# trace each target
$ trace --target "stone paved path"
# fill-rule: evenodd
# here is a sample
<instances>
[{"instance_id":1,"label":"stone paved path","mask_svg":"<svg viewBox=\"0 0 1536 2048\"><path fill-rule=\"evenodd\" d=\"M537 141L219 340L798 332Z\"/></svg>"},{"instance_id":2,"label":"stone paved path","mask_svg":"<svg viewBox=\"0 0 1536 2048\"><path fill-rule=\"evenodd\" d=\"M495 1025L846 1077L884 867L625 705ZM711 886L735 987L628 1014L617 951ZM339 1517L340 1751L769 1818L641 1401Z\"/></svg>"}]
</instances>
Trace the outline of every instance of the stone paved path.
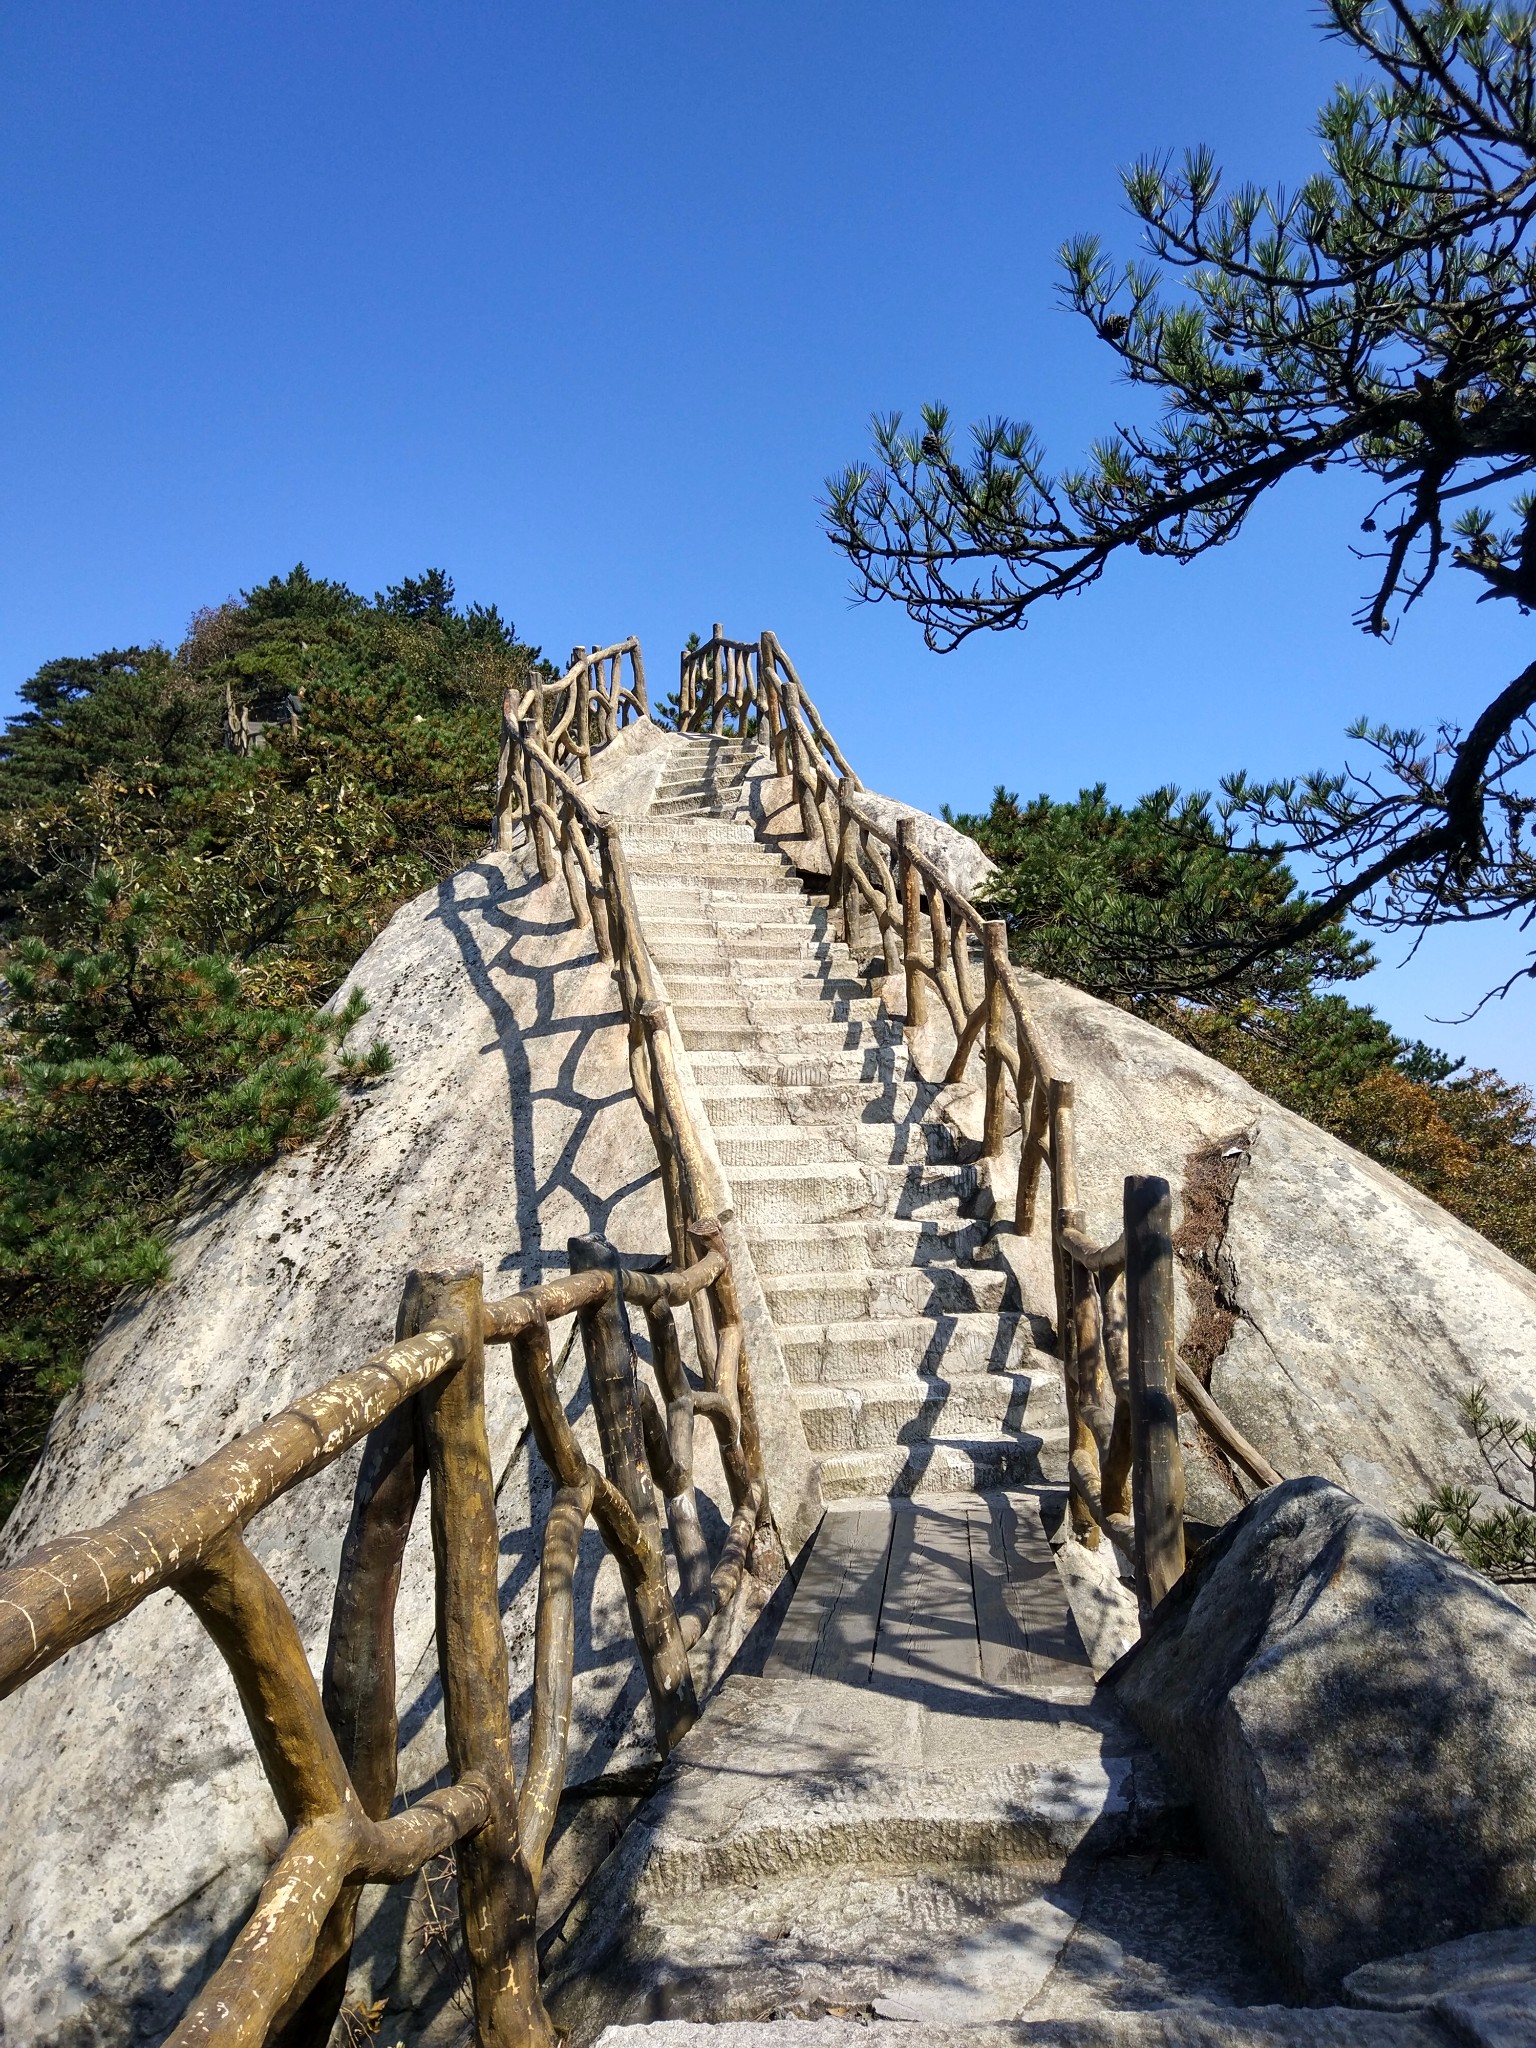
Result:
<instances>
[{"instance_id":1,"label":"stone paved path","mask_svg":"<svg viewBox=\"0 0 1536 2048\"><path fill-rule=\"evenodd\" d=\"M1049 1537L1063 1513L1061 1384L1044 1304L1025 1303L975 1211L975 1177L891 1017L782 850L757 840L740 793L750 751L731 742L680 743L648 818L624 826L638 898L770 1310L829 1507L789 1598L776 1602L560 1930L546 1958L550 2012L578 2048L614 2022L825 2023L903 2024L911 2047L933 2029L1020 2023L1073 2040L1177 2041L1158 2018L1212 2013L1227 2022L1277 1996L1150 1754L1096 1688ZM678 2032L675 2048L710 2048L704 2029Z\"/></svg>"}]
</instances>

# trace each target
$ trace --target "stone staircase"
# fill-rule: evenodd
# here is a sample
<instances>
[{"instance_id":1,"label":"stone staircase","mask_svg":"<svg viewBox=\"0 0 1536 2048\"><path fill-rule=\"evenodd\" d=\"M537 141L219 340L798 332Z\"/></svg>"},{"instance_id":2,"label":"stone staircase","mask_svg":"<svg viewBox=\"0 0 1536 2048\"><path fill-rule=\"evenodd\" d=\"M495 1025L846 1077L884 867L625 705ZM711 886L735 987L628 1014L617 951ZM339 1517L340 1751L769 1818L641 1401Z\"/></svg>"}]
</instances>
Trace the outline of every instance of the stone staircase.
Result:
<instances>
[{"instance_id":1,"label":"stone staircase","mask_svg":"<svg viewBox=\"0 0 1536 2048\"><path fill-rule=\"evenodd\" d=\"M774 1320L826 1498L967 1492L1063 1477L1066 1442L1059 1367L1041 1342L1048 1326L1024 1311L1011 1270L989 1248L986 1224L975 1215L976 1176L951 1128L932 1113L937 1090L912 1065L899 1019L889 1016L834 930L825 898L810 893L789 861L741 816L744 773L758 749L737 740L676 741L648 816L624 822L624 838L649 946L664 979Z\"/></svg>"},{"instance_id":2,"label":"stone staircase","mask_svg":"<svg viewBox=\"0 0 1536 2048\"><path fill-rule=\"evenodd\" d=\"M1043 1304L1027 1302L991 1239L977 1173L893 1017L837 935L826 899L777 845L756 837L742 789L758 749L729 739L674 738L649 813L620 821L646 939L672 1005L777 1335L828 1507L814 1538L603 1863L548 1934L542 1952L549 2014L571 2048L841 2048L895 2033L908 2048L1446 2048L1412 2018L1290 2009L1156 1759L1096 1681L1077 1618L1110 1593L1051 1547L1065 1512L1066 1431L1059 1365Z\"/></svg>"}]
</instances>

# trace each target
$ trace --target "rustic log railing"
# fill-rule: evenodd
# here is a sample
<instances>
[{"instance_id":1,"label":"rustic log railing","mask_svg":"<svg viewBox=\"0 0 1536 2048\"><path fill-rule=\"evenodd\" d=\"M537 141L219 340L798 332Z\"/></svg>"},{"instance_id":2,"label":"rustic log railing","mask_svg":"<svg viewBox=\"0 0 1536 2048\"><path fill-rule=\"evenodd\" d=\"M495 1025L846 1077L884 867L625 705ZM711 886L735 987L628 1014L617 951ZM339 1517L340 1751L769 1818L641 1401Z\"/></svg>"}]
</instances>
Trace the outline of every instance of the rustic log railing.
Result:
<instances>
[{"instance_id":1,"label":"rustic log railing","mask_svg":"<svg viewBox=\"0 0 1536 2048\"><path fill-rule=\"evenodd\" d=\"M539 1999L535 1923L542 1863L564 1783L575 1640L573 1578L581 1532L590 1517L620 1569L663 1755L697 1717L687 1651L738 1590L766 1512L766 1484L735 1290L716 1221L693 1223L691 1263L633 1270L600 1239L572 1239L570 1276L487 1303L478 1266L414 1271L406 1284L395 1343L232 1442L178 1481L137 1499L100 1528L43 1544L0 1575L0 1698L167 1587L189 1602L230 1669L264 1770L291 1833L233 1947L169 2038L174 2045L325 2044L343 1998L360 1885L405 1880L446 1848L456 1849L466 1950L480 2042L502 2048L554 2039ZM484 1404L485 1346L508 1344L534 1441L557 1486L543 1536L527 1766L519 1786L513 1765L507 1656L498 1603L498 1534ZM323 1683L317 1685L283 1594L246 1545L244 1529L260 1511L366 1438L336 1590ZM394 1610L405 1543L428 1474L449 1783L395 1814L397 1758ZM550 1321L578 1316L603 1463L593 1467L568 1421L551 1354ZM710 1560L695 1500L692 1453L696 1415L716 1433L734 1513L719 1558ZM696 1389L684 1367L674 1313L682 1305L706 1307L714 1340ZM639 1375L625 1307L644 1313L659 1401ZM681 1583L675 1598L668 1581L656 1496L660 1488Z\"/></svg>"},{"instance_id":2,"label":"rustic log railing","mask_svg":"<svg viewBox=\"0 0 1536 2048\"><path fill-rule=\"evenodd\" d=\"M522 752L521 729L530 723L537 748L583 781L590 779L592 754L610 743L627 723L651 715L639 640L631 638L589 651L578 645L564 674L552 683L536 678L524 690L508 692L503 708L502 741L496 779L493 845L506 849L515 819L529 820L544 793Z\"/></svg>"},{"instance_id":3,"label":"rustic log railing","mask_svg":"<svg viewBox=\"0 0 1536 2048\"><path fill-rule=\"evenodd\" d=\"M543 1859L564 1783L575 1637L573 1578L582 1530L592 1518L620 1571L664 1755L698 1712L687 1652L753 1571L778 1573L749 1357L710 1171L677 1079L668 1007L661 1001L618 833L546 747L579 766L646 702L638 646L629 641L581 658L520 722L511 770L545 875L558 840L574 911L615 969L629 1034L632 1085L657 1151L671 1257L637 1271L599 1239L572 1239L570 1276L488 1304L478 1267L419 1270L408 1279L394 1343L96 1529L46 1543L0 1574L0 1698L165 1586L188 1600L227 1663L290 1836L234 1946L169 2039L175 2048L216 2041L226 2048L322 2048L341 2009L361 1884L402 1881L453 1847L479 2042L490 2048L554 2042L539 1996L535 1924ZM519 1786L513 1765L507 1657L498 1604L498 1535L484 1405L485 1345L507 1344L536 1445L557 1487L542 1538L527 1765ZM281 1592L245 1545L243 1529L261 1509L365 1439L319 1686ZM449 1783L398 1814L394 1610L405 1543L428 1475ZM592 1466L568 1420L552 1360L549 1323L573 1312L579 1321L603 1467ZM733 1513L718 1558L710 1557L694 1495L695 1418L713 1429ZM639 1378L626 1305L644 1313L656 1394ZM675 1313L690 1313L697 1373L687 1372ZM656 1490L664 1503L678 1583L671 1589ZM563 688L555 719L540 726L541 712ZM623 656L632 657L633 689L620 683Z\"/></svg>"},{"instance_id":4,"label":"rustic log railing","mask_svg":"<svg viewBox=\"0 0 1536 2048\"><path fill-rule=\"evenodd\" d=\"M1033 1230L1042 1171L1051 1175L1050 1232L1069 1435L1070 1511L1075 1534L1093 1548L1104 1531L1133 1562L1143 1608L1149 1610L1184 1569L1183 1478L1174 1388L1224 1457L1259 1488L1278 1483L1280 1476L1235 1427L1174 1347L1173 1260L1165 1184L1126 1179L1124 1233L1107 1247L1090 1242L1077 1191L1072 1082L1052 1074L1008 954L1006 925L972 903L919 847L911 820L879 820L773 632L754 642L728 640L716 624L709 641L682 654L678 721L683 730L756 737L770 751L776 775L791 780L809 865L826 874L830 902L856 959L878 957L885 978L903 983L907 1025L921 1030L936 996L956 1038L944 1081L958 1083L978 1061L984 1089L982 1158L994 1170L1003 1166L1008 1140L1017 1133L1019 1150L1011 1230L1027 1236ZM1164 1191L1149 1207L1148 1187Z\"/></svg>"},{"instance_id":5,"label":"rustic log railing","mask_svg":"<svg viewBox=\"0 0 1536 2048\"><path fill-rule=\"evenodd\" d=\"M496 789L496 845L521 821L545 881L560 867L576 919L614 970L629 1035L631 1083L658 1155L670 1256L639 1270L597 1238L571 1239L569 1276L487 1303L479 1266L419 1269L408 1277L394 1342L95 1529L45 1543L0 1574L0 1698L167 1587L187 1600L226 1661L290 1836L234 1946L169 2038L172 2046L322 2048L341 2009L361 1884L401 1882L449 1847L456 1855L467 1962L481 2048L554 2043L538 1990L536 1919L542 1866L564 1783L572 1697L576 1552L589 1517L619 1568L664 1755L698 1713L687 1653L753 1570L779 1570L741 1312L721 1226L721 1194L680 1083L673 1024L642 931L619 826L585 791L593 754L649 708L637 641L576 653L565 675L507 700ZM1259 1487L1279 1480L1174 1351L1170 1195L1166 1182L1128 1177L1121 1238L1093 1246L1077 1203L1071 1084L1050 1071L1008 956L1006 926L973 905L917 845L911 824L877 819L774 634L732 643L716 631L681 660L680 728L760 738L787 779L849 945L903 984L907 1023L920 1028L936 994L957 1041L945 1078L956 1083L978 1059L984 1088L983 1157L995 1167L1018 1136L1013 1231L1032 1230L1042 1172L1049 1173L1059 1335L1069 1418L1071 1515L1083 1542L1104 1532L1133 1556L1145 1609L1183 1570L1182 1478L1175 1388L1225 1455ZM485 1348L506 1343L535 1444L556 1485L542 1540L527 1765L516 1781L498 1593L498 1533L484 1403ZM363 1442L320 1684L280 1591L243 1540L257 1513ZM398 1813L394 1614L405 1544L428 1477L449 1783ZM551 1354L550 1322L578 1317L603 1466L591 1464L567 1418ZM696 1504L692 1453L698 1416L714 1430L733 1514L718 1558L711 1559ZM626 1311L644 1313L656 1394L641 1380ZM697 1370L686 1370L675 1314L689 1310ZM676 1592L663 1553L659 1488L671 1538Z\"/></svg>"}]
</instances>

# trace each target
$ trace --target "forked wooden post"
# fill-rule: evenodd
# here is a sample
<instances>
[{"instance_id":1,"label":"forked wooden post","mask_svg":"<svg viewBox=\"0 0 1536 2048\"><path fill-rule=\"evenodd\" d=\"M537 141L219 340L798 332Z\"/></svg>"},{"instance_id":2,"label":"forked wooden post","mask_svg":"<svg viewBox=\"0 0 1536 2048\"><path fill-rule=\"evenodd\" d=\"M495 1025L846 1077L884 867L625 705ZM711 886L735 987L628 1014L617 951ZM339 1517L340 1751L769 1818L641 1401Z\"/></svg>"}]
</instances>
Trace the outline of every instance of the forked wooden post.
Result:
<instances>
[{"instance_id":1,"label":"forked wooden post","mask_svg":"<svg viewBox=\"0 0 1536 2048\"><path fill-rule=\"evenodd\" d=\"M1174 1271L1171 1191L1167 1181L1158 1177L1131 1175L1124 1182L1124 1232L1137 1580L1144 1627L1150 1614L1182 1574L1185 1562L1183 1523L1184 1475L1177 1430Z\"/></svg>"},{"instance_id":2,"label":"forked wooden post","mask_svg":"<svg viewBox=\"0 0 1536 2048\"><path fill-rule=\"evenodd\" d=\"M903 817L897 823L898 865L903 914L903 951L906 985L906 1024L913 1029L921 1027L926 1017L926 993L923 986L920 941L921 920L920 879L913 857L913 829L910 819Z\"/></svg>"},{"instance_id":3,"label":"forked wooden post","mask_svg":"<svg viewBox=\"0 0 1536 2048\"><path fill-rule=\"evenodd\" d=\"M477 1771L492 1789L492 1814L485 1826L456 1846L460 1900L479 2040L487 2048L522 2048L554 2039L540 2000L534 1924L537 1896L519 1846L510 1715L508 1659L499 1606L499 1537L485 1415L482 1274L479 1264L420 1269L418 1316L423 1327L447 1329L461 1345L462 1363L423 1395L423 1429L431 1477L431 1528L437 1576L437 1635L449 1766L456 1778Z\"/></svg>"},{"instance_id":4,"label":"forked wooden post","mask_svg":"<svg viewBox=\"0 0 1536 2048\"><path fill-rule=\"evenodd\" d=\"M555 869L554 854L545 809L548 804L548 791L545 777L537 757L542 745L542 721L529 718L520 725L529 796L529 829L533 839L538 869L542 882L553 880Z\"/></svg>"},{"instance_id":5,"label":"forked wooden post","mask_svg":"<svg viewBox=\"0 0 1536 2048\"><path fill-rule=\"evenodd\" d=\"M627 1504L639 1526L646 1561L643 1570L618 1553L636 1639L651 1694L659 1749L667 1755L697 1718L698 1708L690 1667L668 1587L656 1503L644 1457L635 1358L623 1297L618 1254L601 1237L589 1236L569 1239L568 1250L572 1274L598 1268L612 1274L612 1285L598 1302L579 1311L594 1413L608 1477Z\"/></svg>"},{"instance_id":6,"label":"forked wooden post","mask_svg":"<svg viewBox=\"0 0 1536 2048\"><path fill-rule=\"evenodd\" d=\"M1007 964L1007 926L1003 920L990 920L983 926L985 1023L984 1036L985 1100L983 1149L985 1157L996 1160L1002 1156L1006 1115L1006 1066L1002 1048L1006 1024L1006 993L1003 979Z\"/></svg>"}]
</instances>

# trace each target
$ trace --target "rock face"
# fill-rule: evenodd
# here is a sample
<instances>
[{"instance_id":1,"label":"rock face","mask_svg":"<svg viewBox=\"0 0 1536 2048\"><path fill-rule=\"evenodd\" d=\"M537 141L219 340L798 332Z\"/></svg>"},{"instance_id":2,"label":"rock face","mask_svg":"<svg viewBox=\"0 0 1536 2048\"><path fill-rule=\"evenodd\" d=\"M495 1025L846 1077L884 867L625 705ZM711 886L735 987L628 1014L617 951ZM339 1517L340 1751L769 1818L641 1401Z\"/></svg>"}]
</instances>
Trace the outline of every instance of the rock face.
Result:
<instances>
[{"instance_id":1,"label":"rock face","mask_svg":"<svg viewBox=\"0 0 1536 2048\"><path fill-rule=\"evenodd\" d=\"M1198 1807L1209 1854L1226 1869L1256 1933L1302 1998L1335 1997L1347 1973L1384 1956L1536 1919L1536 1626L1486 1581L1324 1480L1312 1478L1271 1490L1226 1526L1161 1606L1150 1632L1106 1681Z\"/></svg>"},{"instance_id":2,"label":"rock face","mask_svg":"<svg viewBox=\"0 0 1536 2048\"><path fill-rule=\"evenodd\" d=\"M353 1100L321 1142L280 1161L180 1231L168 1284L120 1312L99 1342L0 1545L0 1563L57 1534L90 1527L389 1340L406 1270L434 1260L480 1258L489 1295L507 1294L565 1268L568 1236L600 1231L623 1251L664 1251L667 1237L651 1142L630 1091L627 1042L612 975L574 924L561 882L542 888L519 854L480 860L399 911L350 977L372 1005L367 1025L392 1047L394 1073ZM259 1771L228 1673L182 1603L161 1592L107 1633L75 1650L0 1706L0 2036L19 2045L160 2040L243 1918L285 1831ZM570 1776L596 1772L626 1731L638 1742L648 1722L618 1576L589 1525L577 1579L581 1618ZM545 1475L527 1455L524 1415L505 1351L490 1355L488 1415L503 1531L504 1595L515 1716L526 1716ZM273 1505L250 1526L251 1545L281 1586L319 1668L358 1453ZM404 1792L425 1789L443 1763L425 1508L408 1549L397 1613ZM647 726L626 732L594 792L615 809L644 806L661 768L662 737ZM725 1501L706 1428L699 1439L701 1492ZM575 1395L582 1361L576 1345L563 1384Z\"/></svg>"},{"instance_id":3,"label":"rock face","mask_svg":"<svg viewBox=\"0 0 1536 2048\"><path fill-rule=\"evenodd\" d=\"M1124 1174L1160 1173L1173 1185L1180 1250L1180 1342L1223 1408L1283 1475L1321 1474L1395 1516L1444 1480L1476 1483L1485 1478L1458 1417L1459 1397L1479 1378L1487 1381L1497 1406L1536 1422L1536 1277L1391 1173L1159 1030L1063 985L1031 977L1028 994L1055 1071L1075 1079L1079 1174L1090 1233L1107 1242L1119 1233ZM1216 1521L1236 1503L1230 1484L1192 1438L1185 1446L1202 1518Z\"/></svg>"}]
</instances>

